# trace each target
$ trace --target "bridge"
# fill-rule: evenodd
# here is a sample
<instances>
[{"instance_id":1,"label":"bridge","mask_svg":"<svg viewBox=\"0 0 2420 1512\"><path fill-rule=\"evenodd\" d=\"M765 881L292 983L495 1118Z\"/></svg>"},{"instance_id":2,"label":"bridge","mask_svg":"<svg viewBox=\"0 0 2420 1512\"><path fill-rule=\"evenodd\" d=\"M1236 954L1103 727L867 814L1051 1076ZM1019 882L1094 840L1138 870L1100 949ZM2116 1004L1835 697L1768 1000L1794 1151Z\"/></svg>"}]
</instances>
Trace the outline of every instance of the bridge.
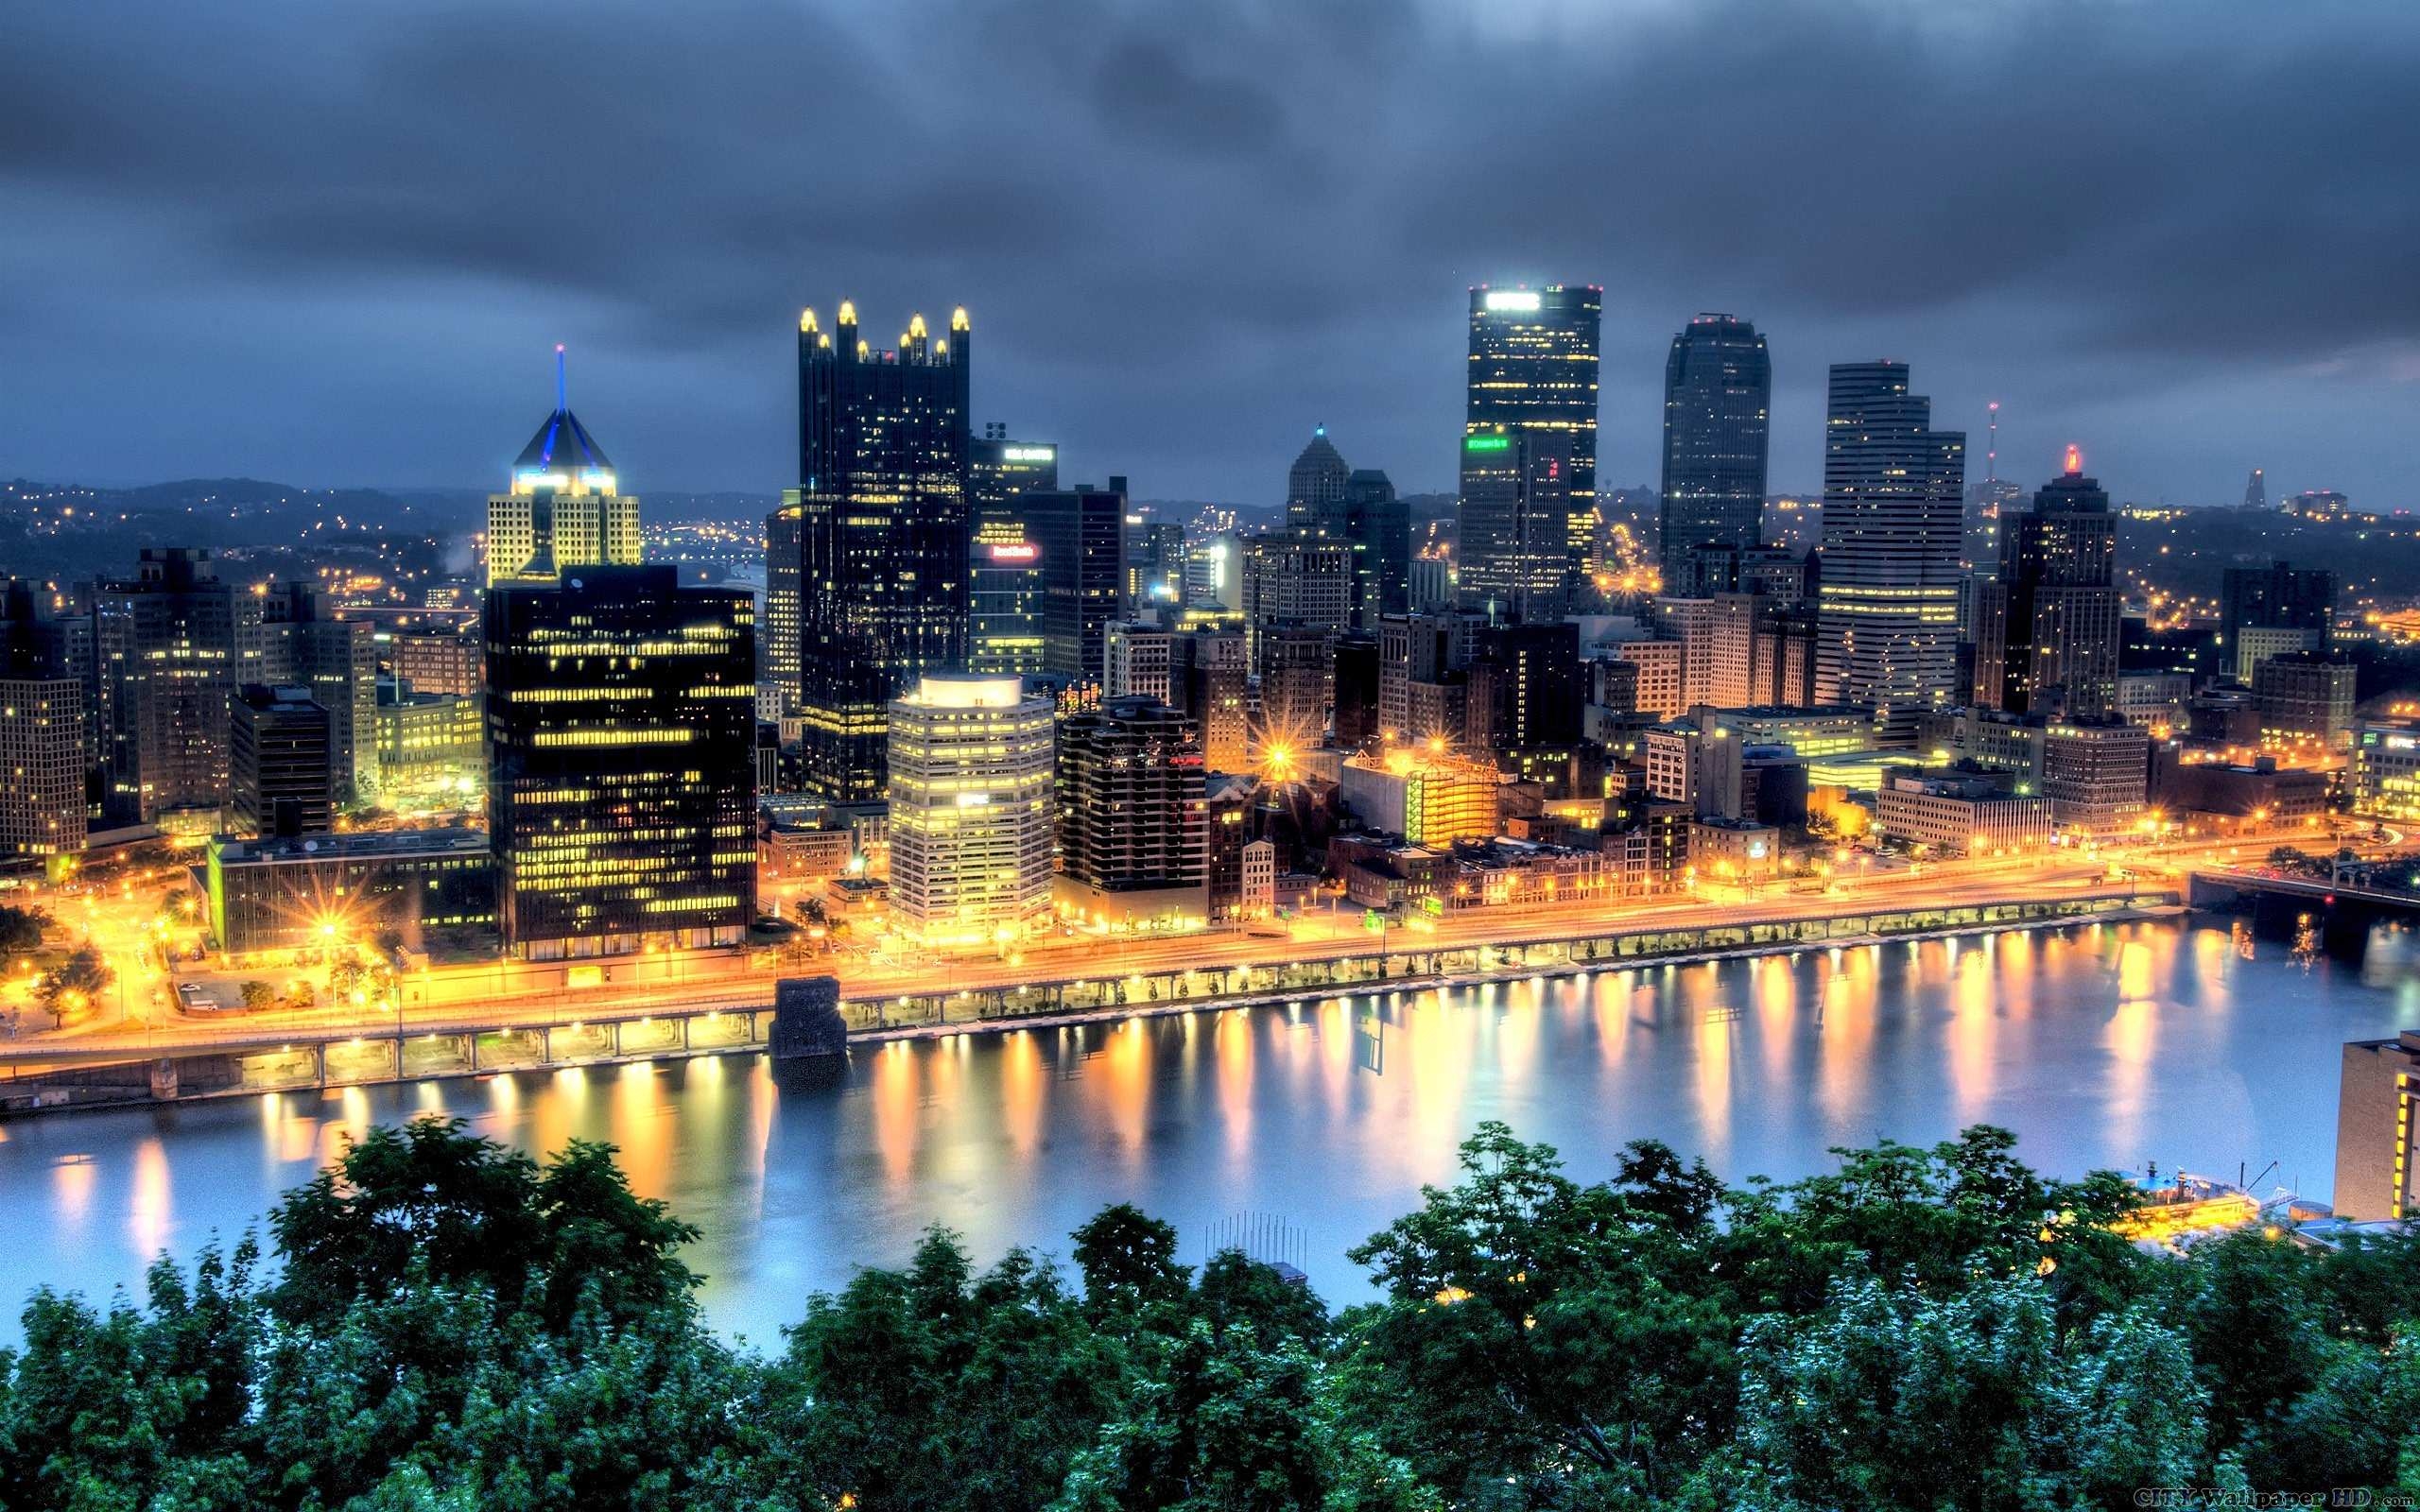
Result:
<instances>
[{"instance_id":1,"label":"bridge","mask_svg":"<svg viewBox=\"0 0 2420 1512\"><path fill-rule=\"evenodd\" d=\"M2197 868L2189 874L2187 901L2193 909L2251 915L2256 933L2288 934L2315 928L2331 953L2357 954L2377 923L2420 919L2420 892L2353 883L2344 884L2231 868Z\"/></svg>"}]
</instances>

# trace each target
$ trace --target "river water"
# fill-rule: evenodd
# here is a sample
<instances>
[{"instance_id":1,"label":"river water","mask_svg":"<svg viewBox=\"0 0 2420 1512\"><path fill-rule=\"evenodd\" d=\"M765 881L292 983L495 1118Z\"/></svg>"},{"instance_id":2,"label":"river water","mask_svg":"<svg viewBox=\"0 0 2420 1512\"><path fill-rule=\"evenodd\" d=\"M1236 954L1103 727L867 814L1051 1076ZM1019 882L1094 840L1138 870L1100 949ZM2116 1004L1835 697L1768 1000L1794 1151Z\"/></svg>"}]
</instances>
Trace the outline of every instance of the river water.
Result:
<instances>
[{"instance_id":1,"label":"river water","mask_svg":"<svg viewBox=\"0 0 2420 1512\"><path fill-rule=\"evenodd\" d=\"M2420 1024L2420 984L2375 949L2366 967L2307 955L2220 926L2104 924L1542 979L1444 993L1407 993L861 1048L838 1086L781 1090L761 1055L26 1119L0 1125L0 1295L9 1310L42 1282L100 1295L136 1283L149 1258L233 1236L369 1124L449 1112L489 1137L539 1153L578 1136L614 1143L637 1190L665 1198L706 1231L692 1256L710 1319L728 1333L771 1347L812 1292L842 1284L856 1265L899 1263L928 1223L956 1227L985 1262L1015 1243L1066 1253L1066 1232L1104 1203L1128 1199L1179 1225L1189 1262L1240 1214L1291 1247L1331 1301L1369 1295L1342 1252L1417 1201L1421 1183L1451 1181L1457 1143L1487 1118L1560 1147L1576 1176L1602 1176L1624 1141L1655 1136L1730 1178L1799 1177L1824 1166L1827 1147L1887 1137L1928 1143L1978 1121L2014 1128L2032 1165L2067 1176L2097 1166L2255 1174L2323 1197L2331 1181L2340 1045Z\"/></svg>"}]
</instances>

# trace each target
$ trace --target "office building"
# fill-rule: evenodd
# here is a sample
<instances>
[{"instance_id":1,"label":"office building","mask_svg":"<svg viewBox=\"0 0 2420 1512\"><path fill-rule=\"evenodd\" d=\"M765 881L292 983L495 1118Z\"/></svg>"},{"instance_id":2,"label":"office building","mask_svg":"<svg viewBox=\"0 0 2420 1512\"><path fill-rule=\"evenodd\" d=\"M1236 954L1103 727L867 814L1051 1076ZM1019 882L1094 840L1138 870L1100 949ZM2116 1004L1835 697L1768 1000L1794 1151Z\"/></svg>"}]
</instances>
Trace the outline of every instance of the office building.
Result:
<instances>
[{"instance_id":1,"label":"office building","mask_svg":"<svg viewBox=\"0 0 2420 1512\"><path fill-rule=\"evenodd\" d=\"M1473 670L1486 669L1491 747L1498 752L1569 747L1582 740L1582 712L1587 700L1588 682L1579 650L1579 627L1569 622L1481 627L1472 653Z\"/></svg>"},{"instance_id":2,"label":"office building","mask_svg":"<svg viewBox=\"0 0 2420 1512\"><path fill-rule=\"evenodd\" d=\"M496 856L501 933L511 954L534 960L620 954L653 946L703 947L740 944L754 910L754 603L747 592L681 587L676 567L580 567L552 585L505 585L490 590L485 606L490 831Z\"/></svg>"},{"instance_id":3,"label":"office building","mask_svg":"<svg viewBox=\"0 0 2420 1512\"><path fill-rule=\"evenodd\" d=\"M2336 1217L2357 1221L2405 1220L2420 1211L2414 1200L2420 1167L2411 1158L2416 1102L2420 1102L2420 1031L2404 1031L2394 1039L2346 1043L2342 1049L2332 1208Z\"/></svg>"},{"instance_id":4,"label":"office building","mask_svg":"<svg viewBox=\"0 0 2420 1512\"><path fill-rule=\"evenodd\" d=\"M1010 947L1047 926L1050 918L1053 831L1053 706L1047 696L1027 696L1015 677L928 674L891 706L889 717L890 914L892 932L929 948Z\"/></svg>"},{"instance_id":5,"label":"office building","mask_svg":"<svg viewBox=\"0 0 2420 1512\"><path fill-rule=\"evenodd\" d=\"M83 678L73 661L72 637L64 623L45 613L30 584L10 581L0 595L0 869L35 861L49 867L84 850L88 823Z\"/></svg>"},{"instance_id":6,"label":"office building","mask_svg":"<svg viewBox=\"0 0 2420 1512\"><path fill-rule=\"evenodd\" d=\"M1355 632L1337 638L1332 650L1333 677L1331 721L1334 742L1341 749L1356 749L1380 735L1381 647L1377 634Z\"/></svg>"},{"instance_id":7,"label":"office building","mask_svg":"<svg viewBox=\"0 0 2420 1512\"><path fill-rule=\"evenodd\" d=\"M1124 521L1126 559L1125 611L1134 616L1173 615L1184 605L1186 542L1183 525L1150 519L1147 514L1130 513Z\"/></svg>"},{"instance_id":8,"label":"office building","mask_svg":"<svg viewBox=\"0 0 2420 1512\"><path fill-rule=\"evenodd\" d=\"M1257 672L1261 716L1258 745L1264 759L1286 760L1322 743L1327 734L1334 682L1334 650L1338 637L1333 631L1300 625L1285 624L1262 629L1256 636L1259 658Z\"/></svg>"},{"instance_id":9,"label":"office building","mask_svg":"<svg viewBox=\"0 0 2420 1512\"><path fill-rule=\"evenodd\" d=\"M862 336L854 304L843 301L832 332L823 332L811 309L802 316L798 340L800 434L799 488L783 502L800 507L801 758L806 789L833 802L876 800L885 790L886 722L890 700L925 672L964 665L967 650L971 524L968 491L971 332L964 310L955 312L947 338L931 337L921 316L913 318L895 349L876 350Z\"/></svg>"},{"instance_id":10,"label":"office building","mask_svg":"<svg viewBox=\"0 0 2420 1512\"><path fill-rule=\"evenodd\" d=\"M1700 585L1693 571L1693 549L1714 543L1745 550L1761 544L1761 516L1767 487L1771 369L1765 338L1750 323L1726 314L1700 314L1673 338L1666 369L1659 551L1662 580L1668 592L1685 593L1727 591Z\"/></svg>"},{"instance_id":11,"label":"office building","mask_svg":"<svg viewBox=\"0 0 2420 1512\"><path fill-rule=\"evenodd\" d=\"M2004 781L1953 773L1892 773L1884 777L1876 792L1876 829L1880 837L1921 848L1936 857L2033 850L2048 844L2053 836L2053 805L2048 799L2014 794Z\"/></svg>"},{"instance_id":12,"label":"office building","mask_svg":"<svg viewBox=\"0 0 2420 1512\"><path fill-rule=\"evenodd\" d=\"M104 803L110 818L122 822L156 821L173 832L205 833L216 829L228 796L229 703L246 667L258 669L263 598L220 579L209 550L145 546L134 579L95 585L95 688L102 725L102 760L107 769Z\"/></svg>"},{"instance_id":13,"label":"office building","mask_svg":"<svg viewBox=\"0 0 2420 1512\"><path fill-rule=\"evenodd\" d=\"M2387 819L2420 820L2420 723L2402 719L2365 722L2359 726L2354 738L2350 790L2355 814Z\"/></svg>"},{"instance_id":14,"label":"office building","mask_svg":"<svg viewBox=\"0 0 2420 1512\"><path fill-rule=\"evenodd\" d=\"M480 800L485 782L485 701L482 696L421 691L401 678L381 680L374 713L375 791L381 803L393 808L450 807Z\"/></svg>"},{"instance_id":15,"label":"office building","mask_svg":"<svg viewBox=\"0 0 2420 1512\"><path fill-rule=\"evenodd\" d=\"M1459 743L1464 721L1459 703L1445 718L1443 688L1453 687L1457 698L1466 682L1476 631L1485 623L1483 617L1450 611L1421 612L1384 616L1378 626L1379 652L1378 733L1388 740L1423 742L1439 735Z\"/></svg>"},{"instance_id":16,"label":"office building","mask_svg":"<svg viewBox=\"0 0 2420 1512\"><path fill-rule=\"evenodd\" d=\"M1381 616L1409 610L1412 548L1409 508L1382 470L1357 469L1349 475L1345 488L1345 535L1352 546L1353 622L1356 628L1374 631Z\"/></svg>"},{"instance_id":17,"label":"office building","mask_svg":"<svg viewBox=\"0 0 2420 1512\"><path fill-rule=\"evenodd\" d=\"M2328 811L2330 774L2315 769L2280 766L2273 756L2260 756L2246 764L2182 760L2177 746L2154 747L2150 802L2206 833L2254 832L2279 827L2317 827Z\"/></svg>"},{"instance_id":18,"label":"office building","mask_svg":"<svg viewBox=\"0 0 2420 1512\"><path fill-rule=\"evenodd\" d=\"M2345 747L2353 730L2357 668L2307 651L2265 658L2255 664L2251 682L2261 744L2273 747L2302 746L2332 750Z\"/></svg>"},{"instance_id":19,"label":"office building","mask_svg":"<svg viewBox=\"0 0 2420 1512\"><path fill-rule=\"evenodd\" d=\"M768 516L765 523L766 587L758 644L760 717L795 718L801 713L802 597L804 562L804 507L786 494L784 503Z\"/></svg>"},{"instance_id":20,"label":"office building","mask_svg":"<svg viewBox=\"0 0 2420 1512\"><path fill-rule=\"evenodd\" d=\"M415 693L471 696L482 690L482 644L475 617L467 614L373 630L373 650L379 671L406 682Z\"/></svg>"},{"instance_id":21,"label":"office building","mask_svg":"<svg viewBox=\"0 0 2420 1512\"><path fill-rule=\"evenodd\" d=\"M375 946L388 938L417 952L443 942L465 949L491 947L496 923L496 864L486 834L475 829L450 828L259 839L221 835L208 841L204 868L210 927L215 943L237 961L335 944Z\"/></svg>"},{"instance_id":22,"label":"office building","mask_svg":"<svg viewBox=\"0 0 2420 1512\"><path fill-rule=\"evenodd\" d=\"M1685 642L1678 640L1628 640L1614 646L1615 658L1636 668L1633 696L1634 711L1663 718L1677 716L1690 706Z\"/></svg>"},{"instance_id":23,"label":"office building","mask_svg":"<svg viewBox=\"0 0 2420 1512\"><path fill-rule=\"evenodd\" d=\"M1664 575L1665 592L1674 596L1707 596L1729 593L1747 593L1766 597L1784 608L1796 609L1813 595L1811 558L1788 547L1769 544L1741 547L1721 541L1708 541L1688 546L1679 566Z\"/></svg>"},{"instance_id":24,"label":"office building","mask_svg":"<svg viewBox=\"0 0 2420 1512\"><path fill-rule=\"evenodd\" d=\"M1086 926L1180 926L1205 923L1209 916L1209 849L1205 769L1196 724L1153 697L1104 697L1098 709L1068 717L1060 726L1055 792L1061 870L1052 884L1059 913Z\"/></svg>"},{"instance_id":25,"label":"office building","mask_svg":"<svg viewBox=\"0 0 2420 1512\"><path fill-rule=\"evenodd\" d=\"M2335 575L2325 570L2297 570L2286 561L2260 567L2227 568L2221 577L2218 673L2233 680L2250 684L2257 662L2272 656L2306 651L2325 655L2331 647L2332 610L2336 593Z\"/></svg>"},{"instance_id":26,"label":"office building","mask_svg":"<svg viewBox=\"0 0 2420 1512\"><path fill-rule=\"evenodd\" d=\"M1347 535L1346 493L1351 471L1329 438L1323 426L1319 426L1288 470L1285 524L1288 532L1318 540L1344 541Z\"/></svg>"},{"instance_id":27,"label":"office building","mask_svg":"<svg viewBox=\"0 0 2420 1512\"><path fill-rule=\"evenodd\" d=\"M508 491L489 497L485 541L488 584L553 580L563 571L578 566L636 564L642 559L638 499L618 494L614 466L566 404L562 379L562 348L558 348L558 405L537 430L513 465Z\"/></svg>"},{"instance_id":28,"label":"office building","mask_svg":"<svg viewBox=\"0 0 2420 1512\"><path fill-rule=\"evenodd\" d=\"M2107 713L2116 705L2121 593L2116 583L2117 522L2105 491L2083 472L2080 451L2069 447L2066 471L2035 493L2031 510L2000 518L1998 576L1977 592L1975 701L1984 707L2020 714L2035 710L2083 716Z\"/></svg>"},{"instance_id":29,"label":"office building","mask_svg":"<svg viewBox=\"0 0 2420 1512\"><path fill-rule=\"evenodd\" d=\"M1497 794L1502 779L1492 762L1463 757L1427 747L1400 746L1352 757L1341 764L1340 799L1347 811L1366 829L1397 836L1415 846L1446 846L1459 839L1490 837L1497 833Z\"/></svg>"},{"instance_id":30,"label":"office building","mask_svg":"<svg viewBox=\"0 0 2420 1512\"><path fill-rule=\"evenodd\" d=\"M334 762L334 719L330 711L313 700L308 688L249 684L231 702L230 761L233 831L253 836L293 836L329 833L333 827L337 782Z\"/></svg>"},{"instance_id":31,"label":"office building","mask_svg":"<svg viewBox=\"0 0 2420 1512\"><path fill-rule=\"evenodd\" d=\"M1347 542L1289 534L1254 537L1245 546L1242 611L1256 670L1264 659L1260 644L1265 632L1282 626L1338 634L1351 626L1353 551Z\"/></svg>"},{"instance_id":32,"label":"office building","mask_svg":"<svg viewBox=\"0 0 2420 1512\"><path fill-rule=\"evenodd\" d=\"M1175 632L1147 621L1117 621L1106 627L1103 697L1109 698L1141 696L1182 707L1184 693L1174 684Z\"/></svg>"},{"instance_id":33,"label":"office building","mask_svg":"<svg viewBox=\"0 0 2420 1512\"><path fill-rule=\"evenodd\" d=\"M2265 483L2265 470L2254 467L2250 473L2240 507L2244 510L2266 511L2269 506Z\"/></svg>"},{"instance_id":34,"label":"office building","mask_svg":"<svg viewBox=\"0 0 2420 1512\"><path fill-rule=\"evenodd\" d=\"M2051 801L2053 818L2061 832L2100 836L2134 829L2146 811L2149 775L2149 732L2113 717L2094 721L2064 720L2048 724L2043 738L2040 795Z\"/></svg>"},{"instance_id":35,"label":"office building","mask_svg":"<svg viewBox=\"0 0 2420 1512\"><path fill-rule=\"evenodd\" d=\"M1461 455L1459 598L1462 606L1501 620L1557 620L1573 609L1595 533L1600 288L1552 285L1540 289L1471 289L1465 420Z\"/></svg>"},{"instance_id":36,"label":"office building","mask_svg":"<svg viewBox=\"0 0 2420 1512\"><path fill-rule=\"evenodd\" d=\"M1832 366L1829 385L1818 638L1817 696L1824 702L1874 705L1886 726L1910 730L1919 712L1953 701L1956 680L1964 474L1964 434L1932 429L1929 400L1910 393L1906 364L1881 361Z\"/></svg>"},{"instance_id":37,"label":"office building","mask_svg":"<svg viewBox=\"0 0 2420 1512\"><path fill-rule=\"evenodd\" d=\"M1009 438L1004 426L994 424L969 445L969 490L974 527L970 566L971 596L968 669L985 675L1039 673L1044 670L1044 590L1038 547L1028 535L1021 504L1026 494L1058 490L1056 445Z\"/></svg>"},{"instance_id":38,"label":"office building","mask_svg":"<svg viewBox=\"0 0 2420 1512\"><path fill-rule=\"evenodd\" d=\"M1230 631L1181 632L1171 644L1170 686L1174 703L1197 722L1206 765L1212 772L1241 773L1250 769L1250 673L1244 635Z\"/></svg>"},{"instance_id":39,"label":"office building","mask_svg":"<svg viewBox=\"0 0 2420 1512\"><path fill-rule=\"evenodd\" d=\"M1028 492L1017 505L1038 568L1041 590L1042 671L1097 688L1104 679L1108 626L1124 617L1126 486L1124 477L1112 477L1108 490L1089 487Z\"/></svg>"},{"instance_id":40,"label":"office building","mask_svg":"<svg viewBox=\"0 0 2420 1512\"><path fill-rule=\"evenodd\" d=\"M342 618L331 604L327 592L314 583L272 582L263 598L261 682L272 686L286 685L303 688L329 713L335 802L340 807L355 802L374 785L378 775L374 745L379 645L376 627L366 618Z\"/></svg>"}]
</instances>

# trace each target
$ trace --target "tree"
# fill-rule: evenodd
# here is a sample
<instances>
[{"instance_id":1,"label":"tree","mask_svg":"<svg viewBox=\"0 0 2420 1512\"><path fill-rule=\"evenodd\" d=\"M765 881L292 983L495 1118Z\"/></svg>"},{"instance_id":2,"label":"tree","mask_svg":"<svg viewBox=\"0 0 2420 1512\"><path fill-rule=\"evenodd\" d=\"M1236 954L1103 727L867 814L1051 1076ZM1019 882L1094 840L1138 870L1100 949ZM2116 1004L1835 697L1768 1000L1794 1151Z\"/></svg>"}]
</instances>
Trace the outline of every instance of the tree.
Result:
<instances>
[{"instance_id":1,"label":"tree","mask_svg":"<svg viewBox=\"0 0 2420 1512\"><path fill-rule=\"evenodd\" d=\"M241 983L239 990L243 1006L250 1011L267 1008L274 999L274 989L269 983L259 979L247 979Z\"/></svg>"},{"instance_id":2,"label":"tree","mask_svg":"<svg viewBox=\"0 0 2420 1512\"><path fill-rule=\"evenodd\" d=\"M115 980L115 974L92 945L78 946L66 961L46 974L37 993L41 1004L53 1016L55 1024L62 1024L68 1016L88 1009Z\"/></svg>"},{"instance_id":3,"label":"tree","mask_svg":"<svg viewBox=\"0 0 2420 1512\"><path fill-rule=\"evenodd\" d=\"M1074 1255L1082 1276L1087 1302L1098 1314L1131 1315L1152 1303L1168 1301L1185 1294L1190 1271L1173 1261L1179 1239L1173 1227L1124 1202L1108 1207L1072 1232Z\"/></svg>"},{"instance_id":4,"label":"tree","mask_svg":"<svg viewBox=\"0 0 2420 1512\"><path fill-rule=\"evenodd\" d=\"M19 954L29 953L39 948L43 935L53 922L51 916L43 909L0 904L0 954Z\"/></svg>"}]
</instances>

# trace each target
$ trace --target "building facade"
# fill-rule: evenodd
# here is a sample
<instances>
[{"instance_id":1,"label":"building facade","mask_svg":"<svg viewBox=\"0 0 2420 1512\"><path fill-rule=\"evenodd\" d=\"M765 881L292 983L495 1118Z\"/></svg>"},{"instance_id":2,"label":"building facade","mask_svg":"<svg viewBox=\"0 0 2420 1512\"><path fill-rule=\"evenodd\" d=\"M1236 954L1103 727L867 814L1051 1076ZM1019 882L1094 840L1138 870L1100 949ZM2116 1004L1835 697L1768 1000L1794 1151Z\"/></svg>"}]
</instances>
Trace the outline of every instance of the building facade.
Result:
<instances>
[{"instance_id":1,"label":"building facade","mask_svg":"<svg viewBox=\"0 0 2420 1512\"><path fill-rule=\"evenodd\" d=\"M2117 524L2106 491L2083 472L2080 452L2069 447L2066 471L2035 493L2031 511L2004 515L1999 522L1999 569L1996 580L1980 587L1977 598L1975 700L1983 707L2020 714L2036 709L2086 716L2110 713L2116 704L2122 596L2116 580Z\"/></svg>"},{"instance_id":2,"label":"building facade","mask_svg":"<svg viewBox=\"0 0 2420 1512\"><path fill-rule=\"evenodd\" d=\"M291 836L330 833L333 827L337 788L333 714L311 697L309 688L251 685L244 686L231 703L230 758L233 829L238 833L255 836Z\"/></svg>"},{"instance_id":3,"label":"building facade","mask_svg":"<svg viewBox=\"0 0 2420 1512\"><path fill-rule=\"evenodd\" d=\"M1694 548L1716 543L1745 551L1761 544L1761 515L1767 488L1771 369L1766 339L1748 322L1725 314L1700 314L1673 338L1666 369L1659 545L1662 582L1668 593L1695 593L1723 591L1723 587L1701 584L1692 569Z\"/></svg>"},{"instance_id":4,"label":"building facade","mask_svg":"<svg viewBox=\"0 0 2420 1512\"><path fill-rule=\"evenodd\" d=\"M970 565L971 600L968 669L986 675L1037 673L1044 670L1043 606L1044 594L1038 547L1028 536L1020 502L1028 494L1058 490L1057 445L1010 438L1004 426L994 424L969 444L969 491L974 531Z\"/></svg>"},{"instance_id":5,"label":"building facade","mask_svg":"<svg viewBox=\"0 0 2420 1512\"><path fill-rule=\"evenodd\" d=\"M1064 719L1060 727L1055 785L1060 870L1052 888L1060 914L1087 926L1190 926L1209 918L1210 866L1205 767L1196 723L1153 697L1105 697L1098 709Z\"/></svg>"},{"instance_id":6,"label":"building facade","mask_svg":"<svg viewBox=\"0 0 2420 1512\"><path fill-rule=\"evenodd\" d=\"M1470 293L1466 408L1461 455L1459 598L1462 606L1500 619L1557 620L1574 608L1595 534L1600 288L1551 285L1540 289L1476 287Z\"/></svg>"},{"instance_id":7,"label":"building facade","mask_svg":"<svg viewBox=\"0 0 2420 1512\"><path fill-rule=\"evenodd\" d=\"M1053 707L1048 697L1025 696L1018 677L927 673L911 692L892 703L889 718L890 795L889 819L891 923L895 934L931 948L1011 947L1046 927L1050 919L1054 751Z\"/></svg>"}]
</instances>

